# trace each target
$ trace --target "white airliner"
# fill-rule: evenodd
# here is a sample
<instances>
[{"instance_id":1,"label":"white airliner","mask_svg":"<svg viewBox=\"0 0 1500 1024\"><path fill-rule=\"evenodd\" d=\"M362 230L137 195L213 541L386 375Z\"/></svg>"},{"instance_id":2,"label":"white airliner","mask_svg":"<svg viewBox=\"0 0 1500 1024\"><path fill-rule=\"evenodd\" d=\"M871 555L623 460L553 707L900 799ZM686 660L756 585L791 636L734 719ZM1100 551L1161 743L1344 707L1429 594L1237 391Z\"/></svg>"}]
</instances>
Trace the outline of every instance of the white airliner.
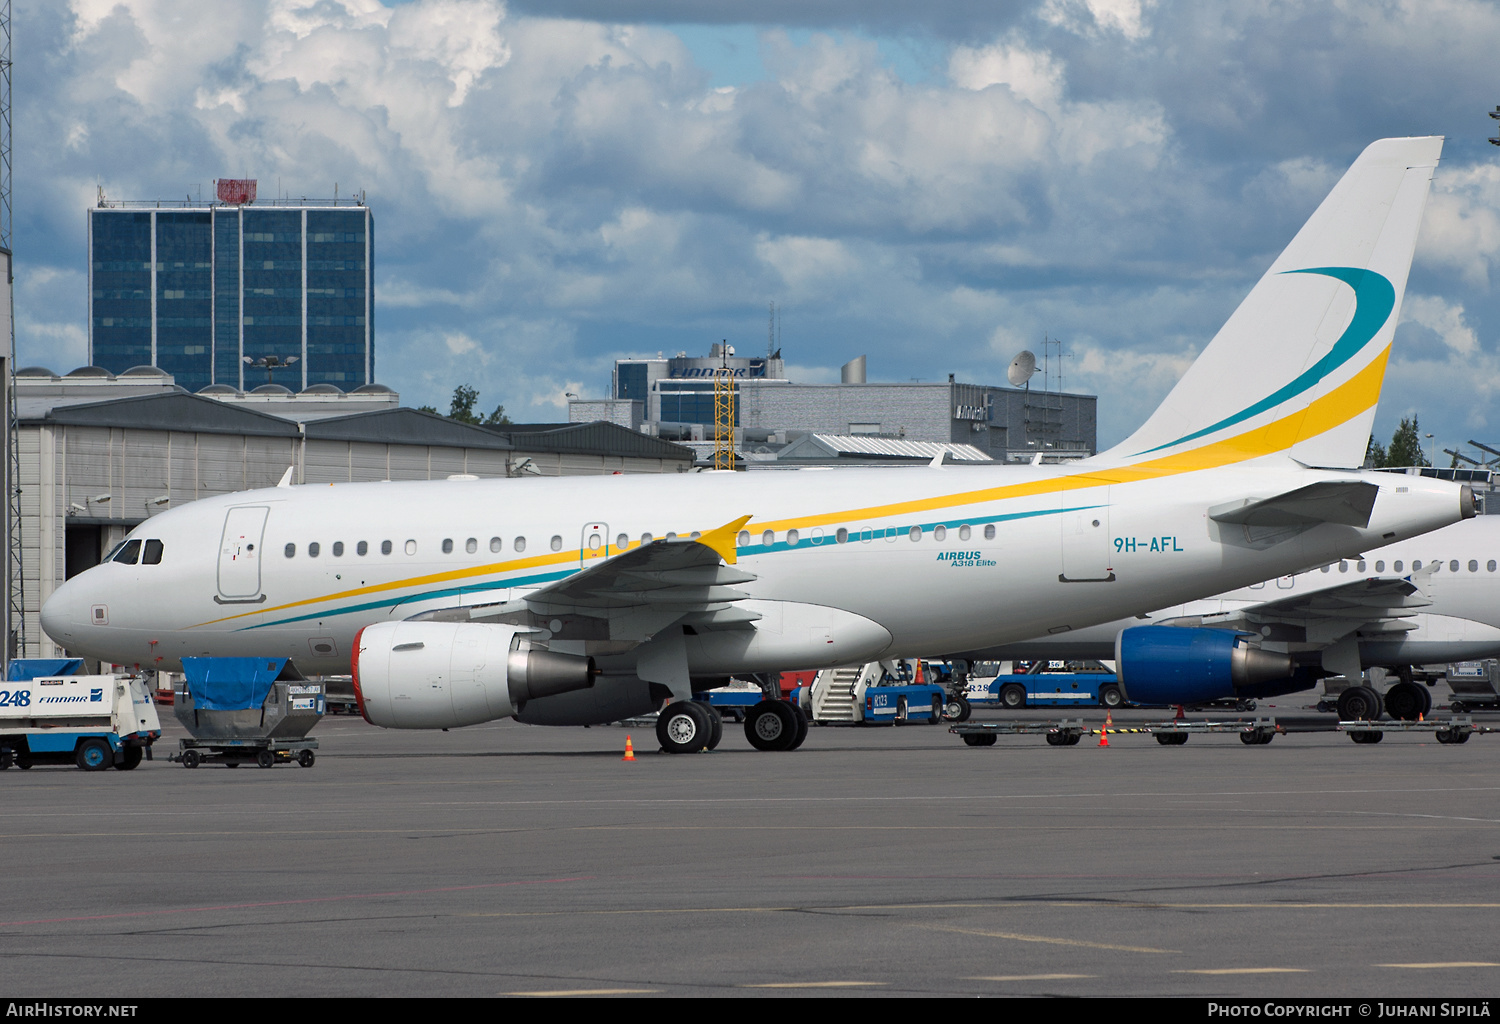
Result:
<instances>
[{"instance_id":1,"label":"white airliner","mask_svg":"<svg viewBox=\"0 0 1500 1024\"><path fill-rule=\"evenodd\" d=\"M537 724L599 724L667 705L656 727L664 749L687 752L718 742L718 718L690 699L695 687L734 674L813 668L969 649L1071 630L1335 561L1473 516L1473 492L1449 482L1360 471L1441 138L1376 141L1349 170L1148 421L1120 446L1070 466L1003 466L282 486L203 500L162 513L136 529L106 562L69 580L43 607L43 628L73 654L171 669L186 655L290 657L304 673L354 672L362 712L371 723L394 728L448 728L509 716ZM807 734L805 722L785 701L766 699L746 717L747 739L760 749L791 749ZM1291 669L1232 631L1196 630L1231 642L1218 656L1250 681Z\"/></svg>"},{"instance_id":2,"label":"white airliner","mask_svg":"<svg viewBox=\"0 0 1500 1024\"><path fill-rule=\"evenodd\" d=\"M1049 637L1041 637L963 655L970 661L1021 659L1126 659L1117 665L1128 699L1150 704L1190 704L1225 698L1262 698L1297 692L1328 675L1346 676L1353 683L1339 695L1339 713L1345 719L1378 717L1383 706L1396 718L1413 719L1432 710L1430 691L1412 681L1412 666L1500 657L1500 515L1481 517L1359 555L1208 598ZM1205 677L1175 679L1133 669L1120 637L1147 625L1190 629L1211 628L1256 634L1260 650L1288 655L1296 669L1286 677L1235 688L1232 681ZM1356 679L1364 668L1386 668L1399 679L1383 694Z\"/></svg>"}]
</instances>

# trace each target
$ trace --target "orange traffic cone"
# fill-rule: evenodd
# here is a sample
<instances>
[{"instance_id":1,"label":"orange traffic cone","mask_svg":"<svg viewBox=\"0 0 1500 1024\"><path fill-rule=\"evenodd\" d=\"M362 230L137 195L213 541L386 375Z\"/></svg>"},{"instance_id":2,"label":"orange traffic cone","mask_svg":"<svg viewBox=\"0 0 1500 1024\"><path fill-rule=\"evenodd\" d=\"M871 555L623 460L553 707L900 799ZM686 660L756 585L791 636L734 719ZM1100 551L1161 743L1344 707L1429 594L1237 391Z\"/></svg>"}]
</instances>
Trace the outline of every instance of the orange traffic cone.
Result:
<instances>
[{"instance_id":1,"label":"orange traffic cone","mask_svg":"<svg viewBox=\"0 0 1500 1024\"><path fill-rule=\"evenodd\" d=\"M1112 713L1107 711L1106 721L1102 730L1101 728L1099 747L1109 747L1108 732L1112 725Z\"/></svg>"},{"instance_id":2,"label":"orange traffic cone","mask_svg":"<svg viewBox=\"0 0 1500 1024\"><path fill-rule=\"evenodd\" d=\"M631 741L631 737L627 734L627 739L624 757L622 759L623 761L632 762L636 761L633 750L633 746Z\"/></svg>"},{"instance_id":3,"label":"orange traffic cone","mask_svg":"<svg viewBox=\"0 0 1500 1024\"><path fill-rule=\"evenodd\" d=\"M914 681L915 685L923 685L924 683L923 665L920 659L916 663L916 667Z\"/></svg>"}]
</instances>

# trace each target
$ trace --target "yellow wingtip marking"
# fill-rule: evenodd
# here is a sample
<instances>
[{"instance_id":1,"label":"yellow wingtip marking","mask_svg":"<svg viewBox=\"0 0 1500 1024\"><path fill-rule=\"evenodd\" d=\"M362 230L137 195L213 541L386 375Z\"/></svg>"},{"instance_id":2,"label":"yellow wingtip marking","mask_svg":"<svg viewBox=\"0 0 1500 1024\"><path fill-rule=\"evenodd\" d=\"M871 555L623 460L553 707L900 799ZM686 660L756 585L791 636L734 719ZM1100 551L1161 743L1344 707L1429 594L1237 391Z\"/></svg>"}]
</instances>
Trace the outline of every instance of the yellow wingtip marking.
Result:
<instances>
[{"instance_id":1,"label":"yellow wingtip marking","mask_svg":"<svg viewBox=\"0 0 1500 1024\"><path fill-rule=\"evenodd\" d=\"M709 547L721 556L727 564L734 565L737 561L737 535L743 526L752 519L754 515L745 515L718 528L701 535L698 542Z\"/></svg>"}]
</instances>

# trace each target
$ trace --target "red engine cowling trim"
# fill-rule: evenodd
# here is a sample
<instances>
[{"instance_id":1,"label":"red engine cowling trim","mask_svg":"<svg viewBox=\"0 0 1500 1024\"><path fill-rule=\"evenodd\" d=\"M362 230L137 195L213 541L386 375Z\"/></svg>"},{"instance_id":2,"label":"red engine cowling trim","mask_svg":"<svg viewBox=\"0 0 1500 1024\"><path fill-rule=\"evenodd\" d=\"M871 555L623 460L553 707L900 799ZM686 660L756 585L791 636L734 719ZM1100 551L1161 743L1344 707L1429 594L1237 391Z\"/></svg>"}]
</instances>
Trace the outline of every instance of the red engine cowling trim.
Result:
<instances>
[{"instance_id":1,"label":"red engine cowling trim","mask_svg":"<svg viewBox=\"0 0 1500 1024\"><path fill-rule=\"evenodd\" d=\"M360 685L359 668L360 643L365 627L361 627L354 638L351 655L351 671L352 683L357 705L361 715L368 723L373 724L366 709L365 703Z\"/></svg>"}]
</instances>

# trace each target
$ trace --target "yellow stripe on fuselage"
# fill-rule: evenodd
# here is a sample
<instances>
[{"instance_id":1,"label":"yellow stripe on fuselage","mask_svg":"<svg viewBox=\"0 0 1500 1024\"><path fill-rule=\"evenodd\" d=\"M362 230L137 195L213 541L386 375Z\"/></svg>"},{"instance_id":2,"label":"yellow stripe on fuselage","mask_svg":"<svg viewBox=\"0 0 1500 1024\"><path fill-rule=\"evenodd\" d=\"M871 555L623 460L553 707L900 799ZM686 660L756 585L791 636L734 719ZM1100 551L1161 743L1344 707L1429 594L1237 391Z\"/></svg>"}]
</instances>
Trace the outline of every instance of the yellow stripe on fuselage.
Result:
<instances>
[{"instance_id":1,"label":"yellow stripe on fuselage","mask_svg":"<svg viewBox=\"0 0 1500 1024\"><path fill-rule=\"evenodd\" d=\"M777 531L854 521L873 520L984 502L1144 481L1226 466L1287 450L1299 442L1326 433L1377 403L1390 350L1389 345L1369 364L1343 384L1290 415L1226 439L1183 452L1135 464L1100 469L1067 476L795 518L762 522L756 528ZM323 595L201 623L197 628L314 604L431 585L512 573L527 569L559 566L579 560L578 550L571 550L437 573ZM636 540L619 549L620 553L640 545Z\"/></svg>"}]
</instances>

